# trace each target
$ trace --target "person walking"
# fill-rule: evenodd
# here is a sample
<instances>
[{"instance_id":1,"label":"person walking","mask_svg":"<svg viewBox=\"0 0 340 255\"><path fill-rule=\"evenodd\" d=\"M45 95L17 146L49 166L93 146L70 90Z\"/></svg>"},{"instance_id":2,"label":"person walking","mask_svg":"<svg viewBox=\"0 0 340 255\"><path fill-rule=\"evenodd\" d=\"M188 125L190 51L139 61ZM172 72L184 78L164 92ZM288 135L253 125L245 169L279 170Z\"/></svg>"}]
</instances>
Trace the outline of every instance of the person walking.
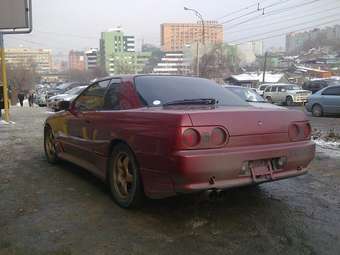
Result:
<instances>
[{"instance_id":1,"label":"person walking","mask_svg":"<svg viewBox=\"0 0 340 255\"><path fill-rule=\"evenodd\" d=\"M25 96L25 95L21 90L18 94L18 99L20 103L20 106L23 107L23 103Z\"/></svg>"},{"instance_id":2,"label":"person walking","mask_svg":"<svg viewBox=\"0 0 340 255\"><path fill-rule=\"evenodd\" d=\"M29 93L28 99L29 103L29 106L32 107L33 107L34 95L32 91L30 92Z\"/></svg>"}]
</instances>

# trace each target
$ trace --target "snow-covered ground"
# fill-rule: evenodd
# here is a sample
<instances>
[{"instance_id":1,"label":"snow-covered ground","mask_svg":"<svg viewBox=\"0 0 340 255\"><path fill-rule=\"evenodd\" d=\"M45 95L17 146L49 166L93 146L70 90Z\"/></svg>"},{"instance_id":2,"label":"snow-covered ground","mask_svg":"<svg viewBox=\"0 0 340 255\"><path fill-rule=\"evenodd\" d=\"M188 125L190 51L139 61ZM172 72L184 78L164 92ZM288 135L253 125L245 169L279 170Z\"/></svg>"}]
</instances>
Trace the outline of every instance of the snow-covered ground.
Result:
<instances>
[{"instance_id":1,"label":"snow-covered ground","mask_svg":"<svg viewBox=\"0 0 340 255\"><path fill-rule=\"evenodd\" d=\"M330 156L335 157L340 157L340 140L336 141L326 141L320 138L313 141L317 144L316 149L318 152L322 152L325 153Z\"/></svg>"}]
</instances>

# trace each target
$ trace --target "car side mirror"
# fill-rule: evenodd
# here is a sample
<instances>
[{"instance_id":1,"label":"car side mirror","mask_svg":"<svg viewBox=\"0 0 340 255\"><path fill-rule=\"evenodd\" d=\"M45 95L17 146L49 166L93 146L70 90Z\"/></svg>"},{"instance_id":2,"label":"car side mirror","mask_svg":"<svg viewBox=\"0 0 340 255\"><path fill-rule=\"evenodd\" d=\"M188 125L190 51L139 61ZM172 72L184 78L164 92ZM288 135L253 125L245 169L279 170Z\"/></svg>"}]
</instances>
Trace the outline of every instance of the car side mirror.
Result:
<instances>
[{"instance_id":1,"label":"car side mirror","mask_svg":"<svg viewBox=\"0 0 340 255\"><path fill-rule=\"evenodd\" d=\"M64 110L66 111L70 110L71 106L71 105L70 101L63 101L59 102L59 108L60 110Z\"/></svg>"}]
</instances>

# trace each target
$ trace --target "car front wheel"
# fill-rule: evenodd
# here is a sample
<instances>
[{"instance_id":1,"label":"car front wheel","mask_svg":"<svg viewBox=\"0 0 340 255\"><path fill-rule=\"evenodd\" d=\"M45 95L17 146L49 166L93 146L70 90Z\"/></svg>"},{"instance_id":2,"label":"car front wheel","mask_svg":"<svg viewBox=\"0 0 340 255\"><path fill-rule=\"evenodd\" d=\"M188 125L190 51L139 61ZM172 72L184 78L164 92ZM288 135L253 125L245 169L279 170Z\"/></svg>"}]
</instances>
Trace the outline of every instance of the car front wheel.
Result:
<instances>
[{"instance_id":1,"label":"car front wheel","mask_svg":"<svg viewBox=\"0 0 340 255\"><path fill-rule=\"evenodd\" d=\"M317 104L313 106L312 109L312 115L316 117L321 117L323 114L323 110L321 106Z\"/></svg>"},{"instance_id":2,"label":"car front wheel","mask_svg":"<svg viewBox=\"0 0 340 255\"><path fill-rule=\"evenodd\" d=\"M294 102L292 97L290 96L289 95L286 99L286 105L288 106L292 106Z\"/></svg>"},{"instance_id":3,"label":"car front wheel","mask_svg":"<svg viewBox=\"0 0 340 255\"><path fill-rule=\"evenodd\" d=\"M144 194L140 176L139 173L139 168L136 160L132 152L126 144L120 144L115 146L112 152L109 167L108 177L109 179L108 181L111 193L114 200L118 205L124 208L134 208L139 207L142 205L144 198Z\"/></svg>"},{"instance_id":4,"label":"car front wheel","mask_svg":"<svg viewBox=\"0 0 340 255\"><path fill-rule=\"evenodd\" d=\"M269 96L267 96L266 99L269 103L273 103L272 98Z\"/></svg>"}]
</instances>

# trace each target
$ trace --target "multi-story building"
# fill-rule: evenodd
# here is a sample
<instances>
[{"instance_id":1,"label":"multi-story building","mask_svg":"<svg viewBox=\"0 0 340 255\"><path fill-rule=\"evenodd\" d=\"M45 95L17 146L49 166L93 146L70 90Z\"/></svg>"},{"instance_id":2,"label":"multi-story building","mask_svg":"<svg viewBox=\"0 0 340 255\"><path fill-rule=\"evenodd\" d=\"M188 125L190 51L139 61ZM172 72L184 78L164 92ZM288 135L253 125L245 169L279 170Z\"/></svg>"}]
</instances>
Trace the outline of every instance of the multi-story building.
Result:
<instances>
[{"instance_id":1,"label":"multi-story building","mask_svg":"<svg viewBox=\"0 0 340 255\"><path fill-rule=\"evenodd\" d=\"M117 29L112 29L106 32L101 32L100 47L100 62L101 66L105 68L105 69L109 74L113 74L118 71L114 67L123 63L126 65L131 65L127 68L130 68L136 64L135 44L135 40L134 36L129 35L125 35L121 28L115 28Z\"/></svg>"},{"instance_id":2,"label":"multi-story building","mask_svg":"<svg viewBox=\"0 0 340 255\"><path fill-rule=\"evenodd\" d=\"M98 66L98 49L94 48L93 48L86 51L85 52L85 69L88 70L93 70L97 68Z\"/></svg>"},{"instance_id":3,"label":"multi-story building","mask_svg":"<svg viewBox=\"0 0 340 255\"><path fill-rule=\"evenodd\" d=\"M191 69L190 67L190 63L186 63L185 59L184 58L184 54L181 50L177 52L165 52L163 58L162 56L161 60L153 70L153 73L166 75L170 75L187 74L189 73Z\"/></svg>"},{"instance_id":4,"label":"multi-story building","mask_svg":"<svg viewBox=\"0 0 340 255\"><path fill-rule=\"evenodd\" d=\"M143 73L143 70L146 64L149 60L152 54L151 52L138 52L136 56L136 73Z\"/></svg>"},{"instance_id":5,"label":"multi-story building","mask_svg":"<svg viewBox=\"0 0 340 255\"><path fill-rule=\"evenodd\" d=\"M236 46L237 48L238 56L242 65L247 65L255 62L257 56L262 56L263 54L263 41L253 41L251 42L243 43Z\"/></svg>"},{"instance_id":6,"label":"multi-story building","mask_svg":"<svg viewBox=\"0 0 340 255\"><path fill-rule=\"evenodd\" d=\"M328 27L321 29L315 29L308 31L297 33L290 33L286 35L286 52L290 54L296 54L303 50L307 50L314 47L331 46L328 44L336 44L340 39L340 25L336 25L332 27Z\"/></svg>"},{"instance_id":7,"label":"multi-story building","mask_svg":"<svg viewBox=\"0 0 340 255\"><path fill-rule=\"evenodd\" d=\"M69 69L72 70L85 71L85 53L82 51L77 51L71 50L69 53Z\"/></svg>"},{"instance_id":8,"label":"multi-story building","mask_svg":"<svg viewBox=\"0 0 340 255\"><path fill-rule=\"evenodd\" d=\"M203 38L203 26L201 22L195 23L167 23L161 24L161 46L163 51L166 52L182 51L185 46L191 44L195 42L203 42L203 41L207 44L217 44L223 42L224 36L223 26L216 21L205 21L204 24L204 41Z\"/></svg>"},{"instance_id":9,"label":"multi-story building","mask_svg":"<svg viewBox=\"0 0 340 255\"><path fill-rule=\"evenodd\" d=\"M28 69L33 69L39 73L49 73L52 69L53 65L52 58L52 50L48 49L40 49L20 48L10 48L5 50L6 56L6 61L10 67L22 67Z\"/></svg>"}]
</instances>

